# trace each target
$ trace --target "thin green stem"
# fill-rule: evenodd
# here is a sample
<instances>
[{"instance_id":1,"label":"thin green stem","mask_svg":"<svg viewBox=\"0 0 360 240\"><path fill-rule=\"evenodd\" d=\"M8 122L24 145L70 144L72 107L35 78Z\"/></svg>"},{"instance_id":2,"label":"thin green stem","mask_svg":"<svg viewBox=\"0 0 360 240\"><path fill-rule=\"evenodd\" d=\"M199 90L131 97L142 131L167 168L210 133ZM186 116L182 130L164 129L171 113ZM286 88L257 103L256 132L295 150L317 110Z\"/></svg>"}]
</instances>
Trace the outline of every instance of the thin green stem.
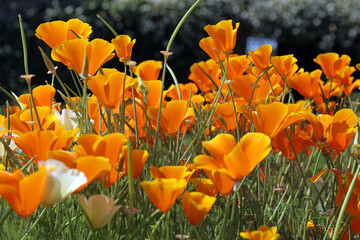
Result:
<instances>
[{"instance_id":1,"label":"thin green stem","mask_svg":"<svg viewBox=\"0 0 360 240\"><path fill-rule=\"evenodd\" d=\"M32 224L30 228L24 235L21 240L27 239L26 238L27 236L33 229L37 224L43 216L44 216L47 209L47 208L46 206L37 218L36 221Z\"/></svg>"},{"instance_id":2,"label":"thin green stem","mask_svg":"<svg viewBox=\"0 0 360 240\"><path fill-rule=\"evenodd\" d=\"M155 239L154 236L156 231L159 227L162 221L166 216L168 214L164 213L163 214L157 222L150 235L149 240L151 240Z\"/></svg>"},{"instance_id":3,"label":"thin green stem","mask_svg":"<svg viewBox=\"0 0 360 240\"><path fill-rule=\"evenodd\" d=\"M25 74L28 75L29 75L28 62L28 57L27 50L26 39L22 22L22 18L20 14L18 14L19 23L21 35L23 50L24 58L24 62Z\"/></svg>"}]
</instances>

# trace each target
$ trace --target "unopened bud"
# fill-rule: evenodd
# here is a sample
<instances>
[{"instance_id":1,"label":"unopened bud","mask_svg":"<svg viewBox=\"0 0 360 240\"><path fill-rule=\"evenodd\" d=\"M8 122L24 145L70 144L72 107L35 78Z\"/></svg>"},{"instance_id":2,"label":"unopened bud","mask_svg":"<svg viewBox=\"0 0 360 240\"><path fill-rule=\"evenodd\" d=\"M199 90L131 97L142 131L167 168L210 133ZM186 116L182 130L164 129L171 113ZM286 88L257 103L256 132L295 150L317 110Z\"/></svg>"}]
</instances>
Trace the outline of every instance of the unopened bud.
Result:
<instances>
[{"instance_id":1,"label":"unopened bud","mask_svg":"<svg viewBox=\"0 0 360 240\"><path fill-rule=\"evenodd\" d=\"M40 46L38 47L40 51L43 58L45 64L48 70L48 74L55 74L55 70L56 72L57 67L53 65L52 61L50 59L45 53Z\"/></svg>"},{"instance_id":2,"label":"unopened bud","mask_svg":"<svg viewBox=\"0 0 360 240\"><path fill-rule=\"evenodd\" d=\"M85 54L84 61L83 65L82 72L80 75L81 78L86 79L92 76L89 75L89 66L88 61L87 52L85 49Z\"/></svg>"}]
</instances>

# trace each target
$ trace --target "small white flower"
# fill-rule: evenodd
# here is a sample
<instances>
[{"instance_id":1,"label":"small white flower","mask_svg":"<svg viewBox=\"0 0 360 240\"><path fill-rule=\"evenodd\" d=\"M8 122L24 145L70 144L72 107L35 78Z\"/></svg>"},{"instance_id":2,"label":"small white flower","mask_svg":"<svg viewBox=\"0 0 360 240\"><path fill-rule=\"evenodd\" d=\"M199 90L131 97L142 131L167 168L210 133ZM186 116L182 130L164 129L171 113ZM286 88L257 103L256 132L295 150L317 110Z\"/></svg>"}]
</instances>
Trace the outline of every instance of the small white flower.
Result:
<instances>
[{"instance_id":1,"label":"small white flower","mask_svg":"<svg viewBox=\"0 0 360 240\"><path fill-rule=\"evenodd\" d=\"M84 173L76 169L72 169L68 168L65 164L59 161L53 159L49 159L45 161L39 161L38 164L40 166L45 166L47 170L48 174L48 181L43 194L43 202L48 206L54 205L54 204L62 201L68 196L81 186L87 182L87 179Z\"/></svg>"},{"instance_id":2,"label":"small white flower","mask_svg":"<svg viewBox=\"0 0 360 240\"><path fill-rule=\"evenodd\" d=\"M73 120L76 119L76 115L72 110L66 109L62 109L61 114L57 111L58 110L53 109L53 114L57 116L58 120L62 123L60 124L66 127L65 128L64 130L71 130L77 128L78 128L78 124Z\"/></svg>"},{"instance_id":3,"label":"small white flower","mask_svg":"<svg viewBox=\"0 0 360 240\"><path fill-rule=\"evenodd\" d=\"M114 202L113 198L103 195L102 195L96 194L98 195L93 195L87 199L84 195L80 195L79 197L79 201L81 206L85 212L91 222L92 226L95 228L101 228L107 225L108 223L114 215L114 214L122 207L118 205L114 206Z\"/></svg>"}]
</instances>

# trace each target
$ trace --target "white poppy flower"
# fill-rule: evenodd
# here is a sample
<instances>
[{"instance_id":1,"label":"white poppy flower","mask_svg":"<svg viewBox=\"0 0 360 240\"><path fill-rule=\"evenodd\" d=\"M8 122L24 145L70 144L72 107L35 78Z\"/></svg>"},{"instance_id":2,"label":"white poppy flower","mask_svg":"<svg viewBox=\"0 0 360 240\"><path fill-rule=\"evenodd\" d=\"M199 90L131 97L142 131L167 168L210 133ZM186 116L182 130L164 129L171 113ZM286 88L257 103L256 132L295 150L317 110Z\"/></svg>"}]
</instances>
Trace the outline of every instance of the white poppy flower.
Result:
<instances>
[{"instance_id":1,"label":"white poppy flower","mask_svg":"<svg viewBox=\"0 0 360 240\"><path fill-rule=\"evenodd\" d=\"M49 159L45 161L39 161L38 164L40 166L45 166L47 170L48 174L48 181L43 194L43 202L48 206L54 205L54 204L62 201L68 196L81 186L87 182L87 179L84 173L76 169L72 169L68 168L65 164L59 161L53 159Z\"/></svg>"},{"instance_id":2,"label":"white poppy flower","mask_svg":"<svg viewBox=\"0 0 360 240\"><path fill-rule=\"evenodd\" d=\"M77 128L78 128L78 124L73 120L76 119L76 115L72 110L66 109L62 109L61 114L57 111L58 110L53 109L53 114L57 116L58 119L61 123L61 125L65 126L65 130L71 130Z\"/></svg>"}]
</instances>

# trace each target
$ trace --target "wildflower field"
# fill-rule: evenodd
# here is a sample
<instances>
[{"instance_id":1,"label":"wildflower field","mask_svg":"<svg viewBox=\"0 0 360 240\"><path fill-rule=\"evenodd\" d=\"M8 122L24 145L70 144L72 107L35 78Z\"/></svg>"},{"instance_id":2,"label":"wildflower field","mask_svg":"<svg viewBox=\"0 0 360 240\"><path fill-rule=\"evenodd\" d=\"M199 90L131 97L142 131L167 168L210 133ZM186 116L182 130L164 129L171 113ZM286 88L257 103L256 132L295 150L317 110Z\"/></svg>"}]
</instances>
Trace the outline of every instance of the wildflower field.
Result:
<instances>
[{"instance_id":1,"label":"wildflower field","mask_svg":"<svg viewBox=\"0 0 360 240\"><path fill-rule=\"evenodd\" d=\"M39 48L49 79L38 86L32 86L32 79L37 77L28 67L26 40L20 15L19 20L24 58L24 73L19 73L28 86L28 94L17 95L17 90L0 87L1 93L7 96L8 100L0 115L0 235L1 239L257 239L261 240L290 239L356 239L360 233L360 150L358 131L359 96L357 92L360 80L354 80L353 72L360 70L360 64L352 63L350 56L331 52L313 54L319 68L311 72L299 66L295 55L272 56L272 45L262 45L255 51L236 53L234 49L240 24L231 20L225 20L203 27L208 37L199 40L199 47L205 51L209 58L193 64L189 70L188 83L179 83L168 61L169 57L176 61L171 45L182 25L201 0L197 0L186 13L169 37L167 49L160 49L164 58L137 62L131 51L137 47L135 38L117 33L102 17L97 17L114 35L113 39L101 39L92 35L91 23L85 23L77 19L39 23L34 35L42 41ZM118 60L117 68L106 68L107 62L114 58ZM62 81L57 71L64 71L73 82ZM293 97L296 91L302 98Z\"/></svg>"}]
</instances>

